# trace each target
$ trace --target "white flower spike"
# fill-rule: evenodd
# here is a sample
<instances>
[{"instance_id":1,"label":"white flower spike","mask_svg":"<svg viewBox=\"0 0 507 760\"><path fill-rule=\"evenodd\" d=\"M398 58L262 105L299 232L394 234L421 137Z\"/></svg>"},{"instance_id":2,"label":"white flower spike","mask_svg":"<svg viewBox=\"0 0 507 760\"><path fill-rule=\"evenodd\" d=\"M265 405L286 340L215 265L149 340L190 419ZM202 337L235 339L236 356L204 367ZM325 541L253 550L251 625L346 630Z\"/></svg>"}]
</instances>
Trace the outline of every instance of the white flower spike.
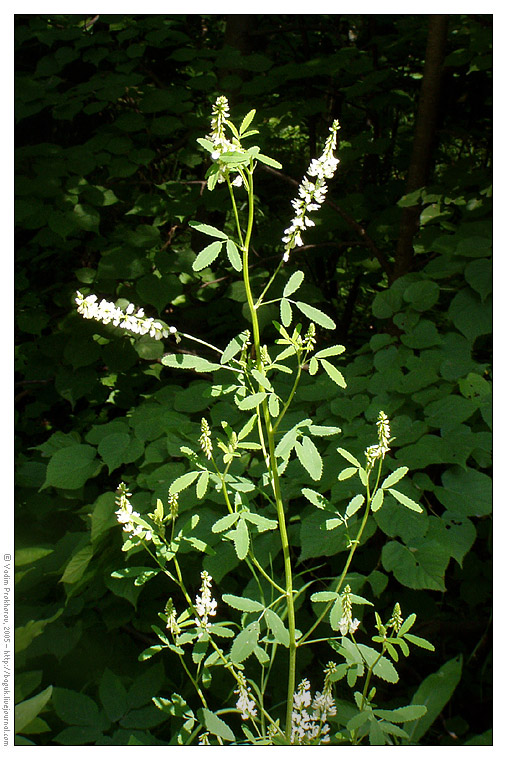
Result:
<instances>
[{"instance_id":1,"label":"white flower spike","mask_svg":"<svg viewBox=\"0 0 507 760\"><path fill-rule=\"evenodd\" d=\"M312 159L307 172L308 176L304 177L299 188L298 195L291 203L296 213L289 227L285 230L282 240L284 244L284 251L283 260L287 263L291 250L296 246L303 246L301 232L316 224L306 214L311 211L317 211L324 202L327 191L326 179L332 179L340 160L333 155L336 146L339 123L336 119L330 128L331 133L326 141L323 153L319 159ZM307 177L316 177L314 182Z\"/></svg>"},{"instance_id":2,"label":"white flower spike","mask_svg":"<svg viewBox=\"0 0 507 760\"><path fill-rule=\"evenodd\" d=\"M98 303L97 295L91 294L85 298L81 292L77 291L75 301L77 305L77 311L86 319L93 319L106 325L110 324L140 335L148 334L157 340L167 337L171 334L177 333L177 329L173 327L167 328L151 317L145 317L143 308L138 308L136 315L134 312L136 308L133 304L129 304L125 311L104 299Z\"/></svg>"}]
</instances>

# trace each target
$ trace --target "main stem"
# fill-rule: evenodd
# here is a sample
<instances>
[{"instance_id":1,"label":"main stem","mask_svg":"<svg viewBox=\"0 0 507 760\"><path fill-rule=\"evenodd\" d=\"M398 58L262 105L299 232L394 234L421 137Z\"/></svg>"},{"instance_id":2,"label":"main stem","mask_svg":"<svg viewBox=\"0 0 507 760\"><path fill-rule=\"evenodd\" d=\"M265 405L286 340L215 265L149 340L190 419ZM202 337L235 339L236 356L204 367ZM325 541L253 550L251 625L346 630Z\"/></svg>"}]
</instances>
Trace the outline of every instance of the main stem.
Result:
<instances>
[{"instance_id":1,"label":"main stem","mask_svg":"<svg viewBox=\"0 0 507 760\"><path fill-rule=\"evenodd\" d=\"M280 483L275 453L275 442L273 425L266 400L261 403L268 443L269 461L283 555L287 604L288 613L287 618L289 633L289 667L287 693L286 722L286 738L290 741L292 718L292 710L293 696L295 689L296 663L296 633L292 570L290 555L290 549ZM243 276L248 305L251 317L257 369L262 372L262 366L260 344L260 333L257 312L253 299L250 284L248 262L249 245L253 226L254 210L253 177L253 166L247 171L249 204L248 223L243 245Z\"/></svg>"}]
</instances>

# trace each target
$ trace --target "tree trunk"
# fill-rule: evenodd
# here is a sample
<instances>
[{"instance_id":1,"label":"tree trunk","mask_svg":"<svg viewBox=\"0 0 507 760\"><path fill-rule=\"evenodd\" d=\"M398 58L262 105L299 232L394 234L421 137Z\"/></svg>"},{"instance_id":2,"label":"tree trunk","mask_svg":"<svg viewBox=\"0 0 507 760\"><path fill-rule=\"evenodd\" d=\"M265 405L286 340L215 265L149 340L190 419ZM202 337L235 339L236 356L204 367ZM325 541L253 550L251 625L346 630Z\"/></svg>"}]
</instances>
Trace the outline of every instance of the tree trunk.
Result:
<instances>
[{"instance_id":1,"label":"tree trunk","mask_svg":"<svg viewBox=\"0 0 507 760\"><path fill-rule=\"evenodd\" d=\"M407 175L406 194L410 193L426 185L430 173L432 150L434 145L446 41L448 19L448 15L430 15L429 20L427 44L419 104L417 114L411 160ZM390 283L412 270L414 255L413 240L419 225L420 207L419 205L403 208L394 266L390 276Z\"/></svg>"}]
</instances>

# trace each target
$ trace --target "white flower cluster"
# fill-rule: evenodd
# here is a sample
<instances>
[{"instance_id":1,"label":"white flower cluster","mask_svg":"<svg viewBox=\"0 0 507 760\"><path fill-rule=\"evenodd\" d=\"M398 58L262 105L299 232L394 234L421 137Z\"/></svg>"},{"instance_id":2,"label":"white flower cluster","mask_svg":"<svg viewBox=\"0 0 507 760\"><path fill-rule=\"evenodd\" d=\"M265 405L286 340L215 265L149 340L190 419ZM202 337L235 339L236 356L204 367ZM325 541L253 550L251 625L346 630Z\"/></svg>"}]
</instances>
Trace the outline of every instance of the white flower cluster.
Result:
<instances>
[{"instance_id":1,"label":"white flower cluster","mask_svg":"<svg viewBox=\"0 0 507 760\"><path fill-rule=\"evenodd\" d=\"M368 447L365 452L368 466L371 469L377 459L384 459L385 455L390 449L389 444L393 439L390 438L391 433L389 420L383 411L380 411L377 423L379 444Z\"/></svg>"},{"instance_id":2,"label":"white flower cluster","mask_svg":"<svg viewBox=\"0 0 507 760\"><path fill-rule=\"evenodd\" d=\"M166 328L159 322L150 317L145 317L144 310L140 308L134 313L136 307L130 303L125 312L114 304L103 299L99 303L97 296L93 294L85 297L77 290L75 301L77 305L77 311L86 319L93 319L104 324L113 324L134 333L142 335L148 334L155 339L159 340L177 332L175 327Z\"/></svg>"},{"instance_id":3,"label":"white flower cluster","mask_svg":"<svg viewBox=\"0 0 507 760\"><path fill-rule=\"evenodd\" d=\"M140 517L139 513L134 511L129 499L132 494L127 489L126 485L123 482L119 484L117 491L118 495L116 499L116 503L119 508L115 513L117 517L118 522L123 525L123 531L128 532L131 538L138 537L143 538L147 541L151 540L152 536L151 531L147 530L138 524L132 521L132 517Z\"/></svg>"},{"instance_id":4,"label":"white flower cluster","mask_svg":"<svg viewBox=\"0 0 507 760\"><path fill-rule=\"evenodd\" d=\"M307 172L308 176L304 177L299 188L298 195L291 203L296 213L290 225L284 232L282 241L285 245L283 260L288 261L290 252L294 247L303 245L301 233L309 227L315 226L314 222L307 216L307 212L317 211L324 202L327 191L326 179L332 179L340 160L333 155L336 146L339 123L336 119L330 128L331 135L327 138L323 153L319 159L312 159ZM315 182L310 181L309 177L315 177Z\"/></svg>"},{"instance_id":5,"label":"white flower cluster","mask_svg":"<svg viewBox=\"0 0 507 760\"><path fill-rule=\"evenodd\" d=\"M238 699L236 703L236 708L241 711L241 716L243 720L255 717L257 713L255 702L252 698L250 691L245 678L242 673L238 673L239 677L241 681L234 693L238 695Z\"/></svg>"},{"instance_id":6,"label":"white flower cluster","mask_svg":"<svg viewBox=\"0 0 507 760\"><path fill-rule=\"evenodd\" d=\"M208 617L216 615L216 610L217 604L216 600L212 598L211 591L211 586L212 578L206 571L202 571L201 574L202 583L200 589L200 596L196 594L195 609L198 617L195 618L196 625L202 629L199 638L203 635L204 631L208 630L209 624Z\"/></svg>"},{"instance_id":7,"label":"white flower cluster","mask_svg":"<svg viewBox=\"0 0 507 760\"><path fill-rule=\"evenodd\" d=\"M342 602L343 615L339 623L340 633L344 636L348 634L352 634L356 631L360 624L360 621L356 618L352 619L352 610L351 589L349 585L347 585L344 590L341 600Z\"/></svg>"},{"instance_id":8,"label":"white flower cluster","mask_svg":"<svg viewBox=\"0 0 507 760\"><path fill-rule=\"evenodd\" d=\"M213 144L213 150L210 157L214 160L218 162L220 169L218 176L218 183L225 183L228 172L228 166L224 162L220 162L221 155L226 152L246 152L239 143L234 143L227 139L225 135L225 125L229 117L229 105L226 96L219 96L212 108L211 129L211 134L207 137ZM239 173L231 183L235 186L241 186L243 182L241 175Z\"/></svg>"},{"instance_id":9,"label":"white flower cluster","mask_svg":"<svg viewBox=\"0 0 507 760\"><path fill-rule=\"evenodd\" d=\"M323 693L317 692L312 700L309 680L303 679L293 697L293 704L291 734L291 744L300 745L321 744L329 742L329 734L330 728L326 721L328 716L336 715L336 707L331 692L331 688L326 676Z\"/></svg>"}]
</instances>

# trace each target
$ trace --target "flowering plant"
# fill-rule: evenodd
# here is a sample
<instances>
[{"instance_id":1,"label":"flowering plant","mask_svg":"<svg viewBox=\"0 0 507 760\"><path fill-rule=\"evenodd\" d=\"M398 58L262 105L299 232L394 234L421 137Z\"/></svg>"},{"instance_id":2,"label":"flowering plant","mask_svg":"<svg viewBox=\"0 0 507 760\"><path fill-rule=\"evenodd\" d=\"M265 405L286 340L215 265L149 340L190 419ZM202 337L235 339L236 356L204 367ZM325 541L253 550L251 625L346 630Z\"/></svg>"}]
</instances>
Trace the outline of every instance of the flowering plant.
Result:
<instances>
[{"instance_id":1,"label":"flowering plant","mask_svg":"<svg viewBox=\"0 0 507 760\"><path fill-rule=\"evenodd\" d=\"M255 207L253 177L257 162L280 167L256 146L245 148L242 141L258 133L250 128L256 111L249 111L238 128L231 122L227 100L221 95L213 106L210 135L198 141L213 160L206 176L208 189L227 184L236 235L196 221L189 226L214 240L196 256L192 269L199 272L213 263L224 250L233 269L242 274L251 324L221 349L151 318L130 304L124 310L93 295L77 294L78 311L85 317L159 339L193 340L215 353L216 361L188 353L168 353L161 362L169 368L211 373L228 381L212 385L211 394L232 398L245 423L235 429L224 419L219 432L202 417L201 433L193 448L182 445L180 452L191 468L171 483L166 503L157 498L153 511L143 516L131 504L132 495L124 482L118 486L116 516L127 537L122 548L128 557L144 549L153 559L154 569L132 566L112 574L141 585L162 572L170 580L173 595L159 614L166 630L151 626L159 641L140 654L143 661L166 650L176 656L194 690L200 707L195 710L178 694L153 699L156 706L181 724L173 741L183 745L225 743L311 745L409 742L408 725L424 716L427 707L415 704L384 710L375 704L375 678L394 684L399 679L394 663L410 653L409 644L432 651L432 644L410 632L417 616L404 617L397 602L387 623L375 612L375 633L366 645L368 617L357 610L374 604L354 591L350 568L356 550L364 537L370 515L381 509L387 492L402 506L418 513L422 507L393 487L408 473L408 467L399 467L382 480L382 467L392 441L389 418L382 410L378 413L377 440L365 449L363 463L341 446L336 450L348 465L338 473L339 481L357 477L361 491L340 509L315 489L303 488L301 493L311 506L326 513L325 531L341 530L346 540L347 555L341 573L330 581L326 590L311 590L316 578L296 574L290 540L289 509L283 494L282 477L294 457L315 483L322 477L322 459L315 439L336 437L341 429L303 418L290 425L288 412L304 371L313 376L322 369L338 387L346 387L344 376L331 360L346 350L339 344L316 350L318 328L335 329L334 320L310 304L291 298L303 284L304 272L297 270L288 279L279 298L280 322L273 322L279 337L270 349L262 341L258 314L275 279L293 250L302 245L302 233L314 224L307 214L319 210L340 160L334 156L339 125L333 122L320 159L313 159L293 204L295 216L282 237L283 251L278 266L256 299L253 295L248 268ZM191 550L205 555L213 553L211 535L228 544L252 572L252 582L242 595L224 594L217 601L212 575L203 568L199 592L192 592L180 564L181 553ZM179 515L179 495L194 485L197 502L220 494L227 512L212 524L208 542L198 533L199 515ZM311 693L311 684L300 664L305 646L324 642L334 655L323 668L322 691ZM283 576L280 580L258 557L262 538L276 531L283 560ZM287 654L285 699L281 705L269 703L269 677L280 651ZM229 680L230 705L213 710L206 691L219 667ZM309 594L315 619L296 617L301 602ZM310 320L304 332L300 322L293 326L293 308ZM236 193L246 193L246 218L242 216ZM291 377L287 392L279 381L282 376ZM343 699L345 689L353 689L353 701Z\"/></svg>"}]
</instances>

